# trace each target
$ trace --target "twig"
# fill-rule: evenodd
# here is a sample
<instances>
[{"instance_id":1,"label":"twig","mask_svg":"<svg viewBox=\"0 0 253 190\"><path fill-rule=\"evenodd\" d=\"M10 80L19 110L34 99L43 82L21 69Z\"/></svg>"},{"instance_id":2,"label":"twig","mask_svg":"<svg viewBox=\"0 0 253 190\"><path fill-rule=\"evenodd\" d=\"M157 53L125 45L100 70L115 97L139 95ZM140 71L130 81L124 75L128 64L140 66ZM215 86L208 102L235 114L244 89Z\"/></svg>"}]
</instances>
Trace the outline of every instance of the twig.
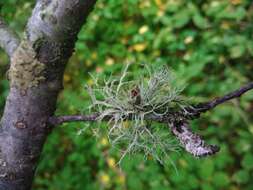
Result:
<instances>
[{"instance_id":1,"label":"twig","mask_svg":"<svg viewBox=\"0 0 253 190\"><path fill-rule=\"evenodd\" d=\"M196 105L197 106L190 106L186 108L187 112L186 114L182 111L177 112L173 113L169 113L165 115L160 116L152 114L150 114L146 115L144 119L158 122L163 123L167 123L170 118L168 114L172 114L178 117L184 117L188 119L194 119L202 113L210 110L221 104L222 104L232 99L240 97L242 95L253 88L253 82L250 83L236 90L221 97L218 97L210 101ZM79 115L59 116L54 116L50 118L49 119L49 124L54 125L59 125L66 122L89 121L97 121L100 114L98 113L91 113L93 114L85 115ZM103 119L107 120L110 120L113 116L109 118L107 117ZM133 117L129 116L130 117L125 119L130 119Z\"/></svg>"},{"instance_id":2,"label":"twig","mask_svg":"<svg viewBox=\"0 0 253 190\"><path fill-rule=\"evenodd\" d=\"M189 112L188 116L191 117L198 117L200 114L210 110L221 104L225 103L225 102L235 98L238 98L248 91L253 89L253 82L251 82L246 85L221 97L218 97L212 100L207 102L201 103L195 106L190 106L185 109Z\"/></svg>"},{"instance_id":3,"label":"twig","mask_svg":"<svg viewBox=\"0 0 253 190\"><path fill-rule=\"evenodd\" d=\"M252 89L253 89L253 82L251 82L237 90L234 91L222 97L219 97L209 102L204 103L197 105L197 109L202 112L209 110L217 106L218 105L235 98L237 98L239 97L248 91Z\"/></svg>"},{"instance_id":4,"label":"twig","mask_svg":"<svg viewBox=\"0 0 253 190\"><path fill-rule=\"evenodd\" d=\"M193 132L189 127L189 120L195 119L200 116L200 114L207 111L212 109L221 104L234 98L237 98L253 88L253 82L252 82L236 90L221 97L218 97L210 101L193 106L186 107L179 111L171 112L166 113L168 114L162 115L158 115L153 113L147 114L143 118L144 120L160 122L161 123L166 123L169 127L171 131L179 141L185 150L191 154L196 157L203 157L214 154L218 152L220 148L215 145L209 145L205 143L201 136ZM96 121L101 120L100 113L95 113L88 115L83 115L61 116L55 116L50 118L48 122L54 126L67 122L86 121ZM102 117L103 120L108 121L112 120L117 116L111 115L107 115L106 117ZM123 119L128 120L132 120L134 117L134 115L128 115Z\"/></svg>"},{"instance_id":5,"label":"twig","mask_svg":"<svg viewBox=\"0 0 253 190\"><path fill-rule=\"evenodd\" d=\"M0 18L0 47L4 49L9 56L10 58L18 46L20 41L19 40L18 36L15 33L15 32L10 29L3 20L4 19Z\"/></svg>"}]
</instances>

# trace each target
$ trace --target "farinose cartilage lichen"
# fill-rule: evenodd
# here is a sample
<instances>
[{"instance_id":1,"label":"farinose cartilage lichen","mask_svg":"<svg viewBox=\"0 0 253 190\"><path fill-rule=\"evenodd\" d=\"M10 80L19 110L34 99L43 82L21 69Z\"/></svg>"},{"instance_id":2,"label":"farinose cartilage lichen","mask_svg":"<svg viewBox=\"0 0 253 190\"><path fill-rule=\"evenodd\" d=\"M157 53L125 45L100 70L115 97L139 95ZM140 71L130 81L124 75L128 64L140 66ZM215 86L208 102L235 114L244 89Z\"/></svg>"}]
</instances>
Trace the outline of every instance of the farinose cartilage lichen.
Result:
<instances>
[{"instance_id":1,"label":"farinose cartilage lichen","mask_svg":"<svg viewBox=\"0 0 253 190\"><path fill-rule=\"evenodd\" d=\"M164 157L168 157L169 151L175 151L178 146L173 141L170 133L167 128L161 128L153 125L153 123L145 121L144 118L147 114L160 115L158 116L166 115L177 110L179 110L184 106L184 102L180 96L181 89L176 88L172 83L173 78L171 73L167 67L163 66L158 69L146 68L144 73L136 80L129 80L131 75L128 71L130 65L127 65L124 69L120 77L110 77L109 79L102 82L97 78L93 77L95 85L86 87L91 97L92 101L91 109L100 113L99 120L103 121L106 117L110 118L108 128L108 137L112 145L119 147L122 151L122 155L121 160L126 154L130 154L138 152L143 152L146 157L151 156L163 164ZM126 117L131 119L126 121Z\"/></svg>"}]
</instances>

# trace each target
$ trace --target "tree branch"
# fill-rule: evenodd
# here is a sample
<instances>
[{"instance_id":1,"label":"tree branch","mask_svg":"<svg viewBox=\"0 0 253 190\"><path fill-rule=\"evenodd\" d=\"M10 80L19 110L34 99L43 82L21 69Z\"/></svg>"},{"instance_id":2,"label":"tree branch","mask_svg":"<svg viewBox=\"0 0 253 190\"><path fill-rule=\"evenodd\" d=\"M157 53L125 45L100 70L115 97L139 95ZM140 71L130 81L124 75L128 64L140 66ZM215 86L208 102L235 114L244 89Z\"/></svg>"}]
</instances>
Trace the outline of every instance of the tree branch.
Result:
<instances>
[{"instance_id":1,"label":"tree branch","mask_svg":"<svg viewBox=\"0 0 253 190\"><path fill-rule=\"evenodd\" d=\"M218 146L205 143L201 136L193 132L189 127L189 120L195 119L199 117L201 113L205 112L212 109L221 104L234 98L237 98L253 88L253 84L252 82L240 88L221 97L218 97L210 101L196 105L197 106L190 106L183 109L179 111L171 112L165 115L156 115L151 113L144 116L144 120L153 121L167 124L171 131L179 141L182 146L185 150L191 154L196 157L203 157L217 153L220 149ZM91 113L93 114L85 115L59 116L54 116L48 119L48 123L53 126L59 125L66 122L87 121L98 121L100 113ZM106 121L112 120L114 116L112 115L102 118ZM131 120L134 118L133 115L127 115L125 119L127 120Z\"/></svg>"},{"instance_id":2,"label":"tree branch","mask_svg":"<svg viewBox=\"0 0 253 190\"><path fill-rule=\"evenodd\" d=\"M193 119L197 118L202 113L210 110L221 104L222 104L232 99L240 97L242 95L248 91L253 89L253 82L250 83L221 97L218 97L210 101L196 105L197 106L190 106L185 108L186 112L182 110L178 112L170 113L168 114L173 114L176 116L185 118L190 120ZM98 117L99 117L100 113L91 113L93 114L85 115L80 115L58 116L53 116L48 120L49 124L53 125L54 126L59 125L66 122L73 122L84 121L82 122L91 121L97 121ZM156 121L162 123L167 123L170 117L167 115L161 116L150 114L149 114L145 116L146 121L147 120ZM131 115L126 118L127 119L132 119ZM113 116L110 118L105 118L105 120L110 120Z\"/></svg>"},{"instance_id":3,"label":"tree branch","mask_svg":"<svg viewBox=\"0 0 253 190\"><path fill-rule=\"evenodd\" d=\"M62 124L66 122L73 122L84 121L82 122L87 121L97 121L97 117L98 118L100 114L98 113L92 113L94 114L86 115L77 115L61 116L56 116L50 117L48 121L50 125L53 125L54 126Z\"/></svg>"},{"instance_id":4,"label":"tree branch","mask_svg":"<svg viewBox=\"0 0 253 190\"><path fill-rule=\"evenodd\" d=\"M224 103L230 100L235 98L239 98L241 96L245 93L253 89L253 82L251 82L247 84L238 89L227 94L221 97L218 97L212 100L207 102L201 103L195 106L190 106L186 108L187 112L189 112L188 116L191 117L196 118L194 117L199 117L201 113L203 113L212 109L219 105Z\"/></svg>"},{"instance_id":5,"label":"tree branch","mask_svg":"<svg viewBox=\"0 0 253 190\"><path fill-rule=\"evenodd\" d=\"M15 51L19 44L19 39L15 32L11 30L3 20L4 19L0 18L0 47L4 49L9 56L10 57L11 57L14 51Z\"/></svg>"}]
</instances>

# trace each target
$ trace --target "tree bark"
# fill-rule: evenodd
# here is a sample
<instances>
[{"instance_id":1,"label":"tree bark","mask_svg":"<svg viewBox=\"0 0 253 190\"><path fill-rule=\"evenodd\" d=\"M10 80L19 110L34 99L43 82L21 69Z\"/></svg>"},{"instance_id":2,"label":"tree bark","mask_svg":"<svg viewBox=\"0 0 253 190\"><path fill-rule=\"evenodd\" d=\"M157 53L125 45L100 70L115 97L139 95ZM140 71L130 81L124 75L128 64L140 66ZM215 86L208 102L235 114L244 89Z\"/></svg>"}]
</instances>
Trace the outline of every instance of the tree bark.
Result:
<instances>
[{"instance_id":1,"label":"tree bark","mask_svg":"<svg viewBox=\"0 0 253 190\"><path fill-rule=\"evenodd\" d=\"M10 29L3 20L3 19L0 18L0 47L2 47L6 52L9 56L10 58L18 46L19 44L19 39L15 32Z\"/></svg>"},{"instance_id":2,"label":"tree bark","mask_svg":"<svg viewBox=\"0 0 253 190\"><path fill-rule=\"evenodd\" d=\"M74 49L74 44L77 39L77 35L87 16L95 4L96 0L37 0L37 2L27 26L25 35L15 52L11 53L11 66L8 74L10 81L10 91L7 98L3 116L1 121L0 134L0 190L27 190L31 188L33 178L44 143L51 129L48 123L48 118L54 114L58 94L62 88L62 79L65 66Z\"/></svg>"}]
</instances>

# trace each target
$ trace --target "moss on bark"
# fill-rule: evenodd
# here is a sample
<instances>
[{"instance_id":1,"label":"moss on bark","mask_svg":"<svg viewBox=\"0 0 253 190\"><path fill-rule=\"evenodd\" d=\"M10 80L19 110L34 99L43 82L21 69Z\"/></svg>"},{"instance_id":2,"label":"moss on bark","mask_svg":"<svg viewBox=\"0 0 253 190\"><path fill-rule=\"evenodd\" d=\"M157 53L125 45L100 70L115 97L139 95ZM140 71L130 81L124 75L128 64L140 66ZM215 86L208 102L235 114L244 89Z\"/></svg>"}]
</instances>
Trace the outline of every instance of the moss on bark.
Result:
<instances>
[{"instance_id":1,"label":"moss on bark","mask_svg":"<svg viewBox=\"0 0 253 190\"><path fill-rule=\"evenodd\" d=\"M38 60L36 56L36 53L32 45L27 40L23 40L20 44L16 51L14 53L11 59L12 64L8 73L8 78L10 79L11 85L25 91L29 88L38 86L38 84L44 81L45 81L44 73L45 69L45 65L39 61Z\"/></svg>"}]
</instances>

